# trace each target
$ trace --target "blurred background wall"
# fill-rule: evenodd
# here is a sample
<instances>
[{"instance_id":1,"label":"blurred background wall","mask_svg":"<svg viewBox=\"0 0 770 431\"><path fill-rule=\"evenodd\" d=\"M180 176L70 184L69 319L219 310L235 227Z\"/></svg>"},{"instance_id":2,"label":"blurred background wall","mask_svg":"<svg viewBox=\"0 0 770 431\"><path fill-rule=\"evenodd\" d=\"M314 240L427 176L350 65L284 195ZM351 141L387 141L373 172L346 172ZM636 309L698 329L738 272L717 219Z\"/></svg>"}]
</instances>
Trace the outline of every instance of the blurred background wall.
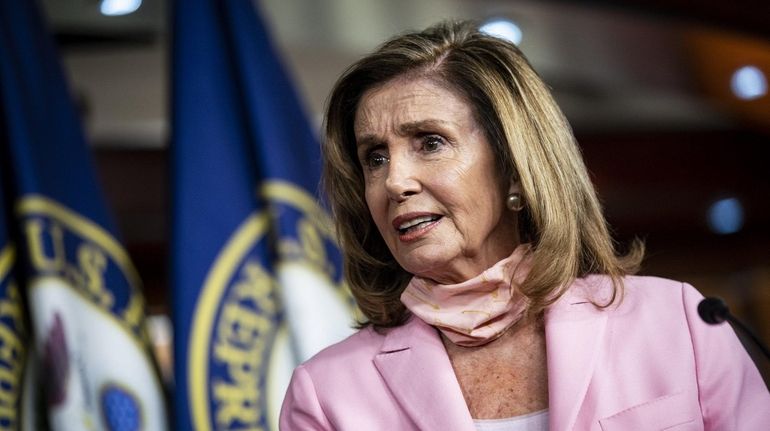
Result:
<instances>
[{"instance_id":1,"label":"blurred background wall","mask_svg":"<svg viewBox=\"0 0 770 431\"><path fill-rule=\"evenodd\" d=\"M329 89L345 67L394 33L423 28L442 19L508 20L520 30L520 47L551 88L573 126L621 249L635 236L646 240L648 252L642 273L690 281L705 294L724 297L734 312L755 328L761 338L770 341L770 101L766 84L770 73L770 3L764 1L686 0L583 1L423 0L259 0L257 4L304 100L309 118L319 127ZM169 75L167 5L164 0L144 0L132 14L104 16L98 0L43 0L48 19L56 38L95 153L101 180L128 249L143 278L151 312L162 317L170 312L167 274L169 225L168 208ZM756 361L768 381L770 367L759 356ZM160 323L160 344L169 327Z\"/></svg>"}]
</instances>

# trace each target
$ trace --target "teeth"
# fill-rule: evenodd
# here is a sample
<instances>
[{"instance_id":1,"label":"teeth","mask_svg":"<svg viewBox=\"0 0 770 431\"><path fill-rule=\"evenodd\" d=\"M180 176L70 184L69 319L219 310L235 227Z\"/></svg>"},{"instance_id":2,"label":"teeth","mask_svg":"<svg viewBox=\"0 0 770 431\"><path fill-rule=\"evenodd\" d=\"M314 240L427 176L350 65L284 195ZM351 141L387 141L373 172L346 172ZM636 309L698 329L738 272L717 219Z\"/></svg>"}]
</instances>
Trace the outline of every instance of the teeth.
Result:
<instances>
[{"instance_id":1,"label":"teeth","mask_svg":"<svg viewBox=\"0 0 770 431\"><path fill-rule=\"evenodd\" d=\"M437 216L421 216L423 217L418 217L405 222L399 226L399 230L406 230L419 224L432 221L437 219Z\"/></svg>"}]
</instances>

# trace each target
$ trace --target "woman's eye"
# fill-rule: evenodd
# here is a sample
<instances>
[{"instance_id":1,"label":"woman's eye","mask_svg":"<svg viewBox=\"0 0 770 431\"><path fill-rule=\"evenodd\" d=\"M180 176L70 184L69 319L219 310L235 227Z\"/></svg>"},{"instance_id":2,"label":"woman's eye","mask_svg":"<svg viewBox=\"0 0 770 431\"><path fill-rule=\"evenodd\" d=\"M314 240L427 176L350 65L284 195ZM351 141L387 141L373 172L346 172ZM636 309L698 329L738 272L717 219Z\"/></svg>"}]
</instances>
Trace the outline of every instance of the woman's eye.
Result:
<instances>
[{"instance_id":1,"label":"woman's eye","mask_svg":"<svg viewBox=\"0 0 770 431\"><path fill-rule=\"evenodd\" d=\"M379 167L385 164L388 160L387 156L381 153L377 152L370 152L365 158L364 163L367 168L372 169Z\"/></svg>"},{"instance_id":2,"label":"woman's eye","mask_svg":"<svg viewBox=\"0 0 770 431\"><path fill-rule=\"evenodd\" d=\"M434 152L440 149L444 142L442 138L438 136L434 135L429 135L431 136L426 136L423 140L422 146L424 151L430 152Z\"/></svg>"}]
</instances>

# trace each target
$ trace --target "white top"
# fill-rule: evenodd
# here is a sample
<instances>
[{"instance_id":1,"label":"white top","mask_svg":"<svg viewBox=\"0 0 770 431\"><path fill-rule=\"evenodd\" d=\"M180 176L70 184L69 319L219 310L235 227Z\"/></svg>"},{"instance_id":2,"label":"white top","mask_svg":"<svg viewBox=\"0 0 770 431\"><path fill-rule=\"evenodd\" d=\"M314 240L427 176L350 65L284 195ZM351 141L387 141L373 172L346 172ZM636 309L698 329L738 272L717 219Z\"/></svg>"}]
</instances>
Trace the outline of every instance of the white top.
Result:
<instances>
[{"instance_id":1,"label":"white top","mask_svg":"<svg viewBox=\"0 0 770 431\"><path fill-rule=\"evenodd\" d=\"M474 419L474 423L478 431L547 431L549 423L548 409L513 417L501 419L488 419L480 420Z\"/></svg>"}]
</instances>

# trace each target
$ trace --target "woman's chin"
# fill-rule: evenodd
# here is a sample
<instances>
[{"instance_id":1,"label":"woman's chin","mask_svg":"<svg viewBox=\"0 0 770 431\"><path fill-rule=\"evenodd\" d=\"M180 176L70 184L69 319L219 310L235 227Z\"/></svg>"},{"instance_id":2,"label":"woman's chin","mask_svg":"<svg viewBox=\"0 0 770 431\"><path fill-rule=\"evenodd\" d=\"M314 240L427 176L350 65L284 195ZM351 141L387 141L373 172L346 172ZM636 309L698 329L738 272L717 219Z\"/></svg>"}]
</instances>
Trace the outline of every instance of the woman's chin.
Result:
<instances>
[{"instance_id":1,"label":"woman's chin","mask_svg":"<svg viewBox=\"0 0 770 431\"><path fill-rule=\"evenodd\" d=\"M398 260L402 267L409 272L415 275L420 276L427 274L438 272L442 272L443 268L448 268L450 265L450 260L446 259L438 259L430 257L417 256L419 257L410 256L410 257L399 259Z\"/></svg>"},{"instance_id":2,"label":"woman's chin","mask_svg":"<svg viewBox=\"0 0 770 431\"><path fill-rule=\"evenodd\" d=\"M444 250L436 250L438 253L413 252L396 259L400 265L408 272L418 277L434 279L439 278L443 278L458 271L455 267L458 262L457 255L451 255Z\"/></svg>"}]
</instances>

